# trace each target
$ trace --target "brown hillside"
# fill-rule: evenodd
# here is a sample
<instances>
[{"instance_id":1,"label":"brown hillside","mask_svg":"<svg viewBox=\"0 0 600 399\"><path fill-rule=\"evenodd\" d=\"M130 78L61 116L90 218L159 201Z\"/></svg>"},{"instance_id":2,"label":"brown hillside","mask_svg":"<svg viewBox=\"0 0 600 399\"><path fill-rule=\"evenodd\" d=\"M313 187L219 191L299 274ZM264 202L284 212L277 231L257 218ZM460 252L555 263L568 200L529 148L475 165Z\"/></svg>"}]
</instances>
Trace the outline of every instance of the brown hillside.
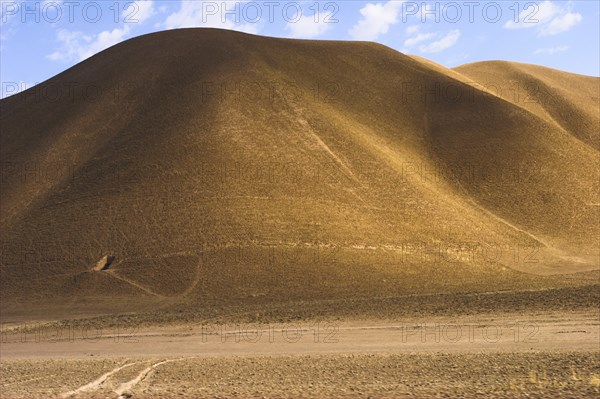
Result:
<instances>
[{"instance_id":1,"label":"brown hillside","mask_svg":"<svg viewBox=\"0 0 600 399\"><path fill-rule=\"evenodd\" d=\"M139 304L301 300L378 297L417 294L544 288L574 283L559 274L598 269L599 212L598 115L599 79L514 63L480 63L449 70L372 43L275 39L213 29L182 29L136 37L102 52L30 90L1 101L0 154L3 166L1 193L2 266L0 287L3 308L36 301L114 309L114 303ZM501 86L535 84L528 94L540 103L525 103L491 91L489 81ZM91 271L105 255L116 255L108 270Z\"/></svg>"}]
</instances>

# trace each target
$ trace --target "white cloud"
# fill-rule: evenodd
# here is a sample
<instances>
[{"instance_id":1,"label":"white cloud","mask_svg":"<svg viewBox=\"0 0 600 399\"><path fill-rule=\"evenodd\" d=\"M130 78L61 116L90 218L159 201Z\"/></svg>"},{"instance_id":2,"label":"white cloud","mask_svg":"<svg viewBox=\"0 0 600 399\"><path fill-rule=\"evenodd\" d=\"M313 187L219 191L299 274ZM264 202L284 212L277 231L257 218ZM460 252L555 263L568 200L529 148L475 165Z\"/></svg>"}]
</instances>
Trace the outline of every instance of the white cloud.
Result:
<instances>
[{"instance_id":1,"label":"white cloud","mask_svg":"<svg viewBox=\"0 0 600 399\"><path fill-rule=\"evenodd\" d=\"M436 34L438 33L421 33L423 34L418 34L417 36L407 39L404 42L404 47L408 48L416 45L422 42L430 39L438 35Z\"/></svg>"},{"instance_id":2,"label":"white cloud","mask_svg":"<svg viewBox=\"0 0 600 399\"><path fill-rule=\"evenodd\" d=\"M302 16L298 21L291 21L286 24L286 29L290 30L292 37L296 38L313 39L325 33L332 28L332 24L324 21L330 13L324 13L318 14Z\"/></svg>"},{"instance_id":3,"label":"white cloud","mask_svg":"<svg viewBox=\"0 0 600 399\"><path fill-rule=\"evenodd\" d=\"M536 50L535 50L534 54L545 54L552 55L556 53L567 51L569 48L569 46L556 46L558 47L544 48L540 48Z\"/></svg>"},{"instance_id":4,"label":"white cloud","mask_svg":"<svg viewBox=\"0 0 600 399\"><path fill-rule=\"evenodd\" d=\"M388 32L390 26L398 23L398 15L403 2L391 0L385 3L369 3L360 10L362 17L349 31L350 36L355 40L365 40L369 41L376 40L379 36Z\"/></svg>"},{"instance_id":5,"label":"white cloud","mask_svg":"<svg viewBox=\"0 0 600 399\"><path fill-rule=\"evenodd\" d=\"M570 30L574 26L581 22L582 18L581 14L571 12L570 7L572 3L567 3L566 7L562 7L550 0L546 0L533 6L533 3L520 12L518 16L518 23L513 20L508 21L503 25L507 29L519 29L538 28L538 35L541 36L553 35Z\"/></svg>"},{"instance_id":6,"label":"white cloud","mask_svg":"<svg viewBox=\"0 0 600 399\"><path fill-rule=\"evenodd\" d=\"M88 36L84 36L81 32L77 32L69 31L65 29L58 30L57 38L62 44L60 51L56 51L53 53L48 55L47 58L54 61L70 61L80 59L79 51L82 46L81 42L84 41L89 43L92 39Z\"/></svg>"},{"instance_id":7,"label":"white cloud","mask_svg":"<svg viewBox=\"0 0 600 399\"><path fill-rule=\"evenodd\" d=\"M456 29L451 31L445 36L441 39L433 42L427 45L421 46L420 49L421 53L433 53L440 52L453 46L456 44L461 34L460 30Z\"/></svg>"},{"instance_id":8,"label":"white cloud","mask_svg":"<svg viewBox=\"0 0 600 399\"><path fill-rule=\"evenodd\" d=\"M126 25L121 28L116 28L110 31L104 31L98 34L95 39L88 46L84 46L79 49L79 55L81 60L85 59L101 51L122 41L129 32L130 30L129 25Z\"/></svg>"},{"instance_id":9,"label":"white cloud","mask_svg":"<svg viewBox=\"0 0 600 399\"><path fill-rule=\"evenodd\" d=\"M106 30L94 35L85 35L80 32L63 29L58 31L57 37L61 45L60 49L48 55L47 58L54 61L81 61L99 52L124 40L131 31L131 24L138 23L143 23L155 13L153 0L138 0L132 3L134 8L129 7L124 10L122 16L131 23L126 23L121 27L110 30Z\"/></svg>"},{"instance_id":10,"label":"white cloud","mask_svg":"<svg viewBox=\"0 0 600 399\"><path fill-rule=\"evenodd\" d=\"M540 34L542 36L554 35L562 32L566 32L576 25L580 23L582 19L582 15L578 13L570 13L570 12L560 17L554 18L550 23L546 25L541 27Z\"/></svg>"},{"instance_id":11,"label":"white cloud","mask_svg":"<svg viewBox=\"0 0 600 399\"><path fill-rule=\"evenodd\" d=\"M105 49L122 41L130 31L129 25L125 25L121 28L116 28L110 31L104 31L94 36L85 35L80 32L70 31L63 29L58 32L58 39L62 44L60 49L47 56L50 60L57 61L81 61Z\"/></svg>"},{"instance_id":12,"label":"white cloud","mask_svg":"<svg viewBox=\"0 0 600 399\"><path fill-rule=\"evenodd\" d=\"M133 22L142 23L154 15L156 12L154 8L154 4L152 0L136 0L127 9L123 11L123 16Z\"/></svg>"},{"instance_id":13,"label":"white cloud","mask_svg":"<svg viewBox=\"0 0 600 399\"><path fill-rule=\"evenodd\" d=\"M560 12L560 8L551 1L547 0L537 4L531 3L519 13L517 20L518 22L511 20L505 23L504 27L508 29L523 29L532 28L548 22L556 15Z\"/></svg>"},{"instance_id":14,"label":"white cloud","mask_svg":"<svg viewBox=\"0 0 600 399\"><path fill-rule=\"evenodd\" d=\"M203 17L202 9L203 5L203 1L182 1L179 10L168 16L165 22L165 27L168 29L172 29L188 27L194 27L208 22L208 20L202 21Z\"/></svg>"},{"instance_id":15,"label":"white cloud","mask_svg":"<svg viewBox=\"0 0 600 399\"><path fill-rule=\"evenodd\" d=\"M405 31L406 35L411 35L416 33L420 31L421 25L412 25L408 27L407 27Z\"/></svg>"},{"instance_id":16,"label":"white cloud","mask_svg":"<svg viewBox=\"0 0 600 399\"><path fill-rule=\"evenodd\" d=\"M251 33L258 33L258 25L255 23L241 23L241 21L235 21L228 17L226 11L233 10L241 1L208 2L193 0L182 0L180 9L168 16L162 26L168 29L186 28L195 27L208 27L235 30ZM231 16L236 17L233 12Z\"/></svg>"}]
</instances>

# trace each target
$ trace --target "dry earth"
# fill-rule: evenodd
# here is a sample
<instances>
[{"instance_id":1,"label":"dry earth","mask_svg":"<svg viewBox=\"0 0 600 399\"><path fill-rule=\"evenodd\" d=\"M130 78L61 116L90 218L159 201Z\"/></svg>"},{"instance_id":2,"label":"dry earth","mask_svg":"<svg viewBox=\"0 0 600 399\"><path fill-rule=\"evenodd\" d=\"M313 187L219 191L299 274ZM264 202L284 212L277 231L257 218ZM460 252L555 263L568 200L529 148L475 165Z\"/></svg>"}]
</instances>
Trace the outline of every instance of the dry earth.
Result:
<instances>
[{"instance_id":1,"label":"dry earth","mask_svg":"<svg viewBox=\"0 0 600 399\"><path fill-rule=\"evenodd\" d=\"M342 322L338 321L277 324L204 324L122 330L105 328L100 332L66 327L59 333L53 328L4 333L2 349L2 398L57 397L90 398L123 397L146 398L182 397L189 398L283 398L360 398L461 397L472 398L555 397L589 398L600 393L600 321L596 310L571 313L554 312L530 317L514 314L463 317L460 321L446 317L408 318L397 323L366 321Z\"/></svg>"}]
</instances>

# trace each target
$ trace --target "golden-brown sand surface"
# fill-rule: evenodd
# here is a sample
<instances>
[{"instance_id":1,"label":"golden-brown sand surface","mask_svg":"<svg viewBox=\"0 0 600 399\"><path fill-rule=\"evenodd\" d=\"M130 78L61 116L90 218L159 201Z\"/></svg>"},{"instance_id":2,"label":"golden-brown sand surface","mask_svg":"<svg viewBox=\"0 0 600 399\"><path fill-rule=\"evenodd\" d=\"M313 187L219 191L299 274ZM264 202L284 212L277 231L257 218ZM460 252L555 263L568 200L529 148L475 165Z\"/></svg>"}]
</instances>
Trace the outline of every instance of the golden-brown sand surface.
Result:
<instances>
[{"instance_id":1,"label":"golden-brown sand surface","mask_svg":"<svg viewBox=\"0 0 600 399\"><path fill-rule=\"evenodd\" d=\"M587 398L598 394L600 378L598 371L600 352L597 344L600 337L597 310L574 312L554 312L533 316L514 314L463 317L460 321L443 317L413 317L391 323L379 321L331 321L270 324L225 324L179 325L166 328L120 329L43 328L5 333L2 349L2 398L30 397L116 398L124 394L137 398L185 397L190 398L234 397L255 398L304 397L351 398L464 397L568 397Z\"/></svg>"}]
</instances>

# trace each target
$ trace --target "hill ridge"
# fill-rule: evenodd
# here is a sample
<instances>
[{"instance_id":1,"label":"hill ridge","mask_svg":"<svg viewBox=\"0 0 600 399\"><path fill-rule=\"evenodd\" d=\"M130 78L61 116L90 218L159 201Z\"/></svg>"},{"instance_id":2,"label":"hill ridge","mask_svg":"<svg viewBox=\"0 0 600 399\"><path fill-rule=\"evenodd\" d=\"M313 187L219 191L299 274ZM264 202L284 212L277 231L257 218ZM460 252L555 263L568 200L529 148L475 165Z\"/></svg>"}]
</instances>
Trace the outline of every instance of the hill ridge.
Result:
<instances>
[{"instance_id":1,"label":"hill ridge","mask_svg":"<svg viewBox=\"0 0 600 399\"><path fill-rule=\"evenodd\" d=\"M38 92L26 91L2 100L0 152L4 167L0 209L2 249L2 302L78 298L94 307L115 300L142 305L176 299L190 305L216 298L225 302L249 297L272 301L345 298L425 293L484 292L496 286L506 290L558 287L570 284L559 275L598 269L598 208L586 205L598 203L598 147L594 145L600 118L589 100L598 96L600 79L518 65L468 64L451 70L373 43L277 39L212 29L182 29L137 37L110 48L39 85ZM76 82L72 95L51 101L35 95L52 86L66 86ZM489 90L490 83L509 88L516 83L534 103ZM90 272L97 260L115 252L118 261L106 272ZM184 283L199 278L192 290ZM202 254L198 269L192 258ZM316 243L308 247L283 243ZM85 91L97 87L95 98Z\"/></svg>"}]
</instances>

